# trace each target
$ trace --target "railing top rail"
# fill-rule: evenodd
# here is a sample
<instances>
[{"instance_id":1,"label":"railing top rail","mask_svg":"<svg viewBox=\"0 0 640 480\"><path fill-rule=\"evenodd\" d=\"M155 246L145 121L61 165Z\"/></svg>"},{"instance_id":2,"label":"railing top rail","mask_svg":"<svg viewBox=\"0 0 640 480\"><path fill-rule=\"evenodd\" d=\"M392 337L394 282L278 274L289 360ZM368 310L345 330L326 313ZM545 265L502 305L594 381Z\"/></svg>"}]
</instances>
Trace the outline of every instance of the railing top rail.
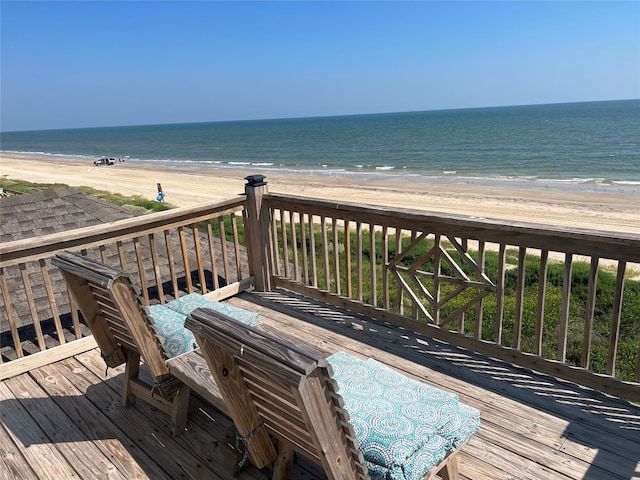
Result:
<instances>
[{"instance_id":1,"label":"railing top rail","mask_svg":"<svg viewBox=\"0 0 640 480\"><path fill-rule=\"evenodd\" d=\"M312 210L314 215L323 215L331 218L339 212L338 218L383 226L434 232L490 242L510 244L546 250L620 260L640 264L640 235L629 232L616 232L546 225L534 223L500 220L403 208L324 200L298 196L270 193L263 198L270 208L280 208L307 213Z\"/></svg>"},{"instance_id":2,"label":"railing top rail","mask_svg":"<svg viewBox=\"0 0 640 480\"><path fill-rule=\"evenodd\" d=\"M104 244L104 240L116 241L146 234L195 223L217 215L241 211L245 204L246 198L243 194L226 199L198 204L98 225L26 239L7 242L0 244L0 268L20 262L30 261L51 256L56 252L80 246L84 248Z\"/></svg>"}]
</instances>

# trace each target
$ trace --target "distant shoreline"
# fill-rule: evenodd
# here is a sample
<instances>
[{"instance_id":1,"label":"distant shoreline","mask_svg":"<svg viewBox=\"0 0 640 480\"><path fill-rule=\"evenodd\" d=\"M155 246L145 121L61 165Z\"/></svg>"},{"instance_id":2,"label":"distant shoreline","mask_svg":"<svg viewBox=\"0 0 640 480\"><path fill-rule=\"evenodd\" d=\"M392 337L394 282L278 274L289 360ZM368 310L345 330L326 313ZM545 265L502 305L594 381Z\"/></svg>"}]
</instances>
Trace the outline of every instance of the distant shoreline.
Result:
<instances>
[{"instance_id":1,"label":"distant shoreline","mask_svg":"<svg viewBox=\"0 0 640 480\"><path fill-rule=\"evenodd\" d=\"M258 171L266 176L277 176L284 175L341 178L346 181L359 182L365 184L371 182L398 182L455 185L468 185L495 188L520 189L531 189L541 191L556 190L566 192L584 192L635 196L640 197L640 182L610 181L601 181L578 179L557 179L478 177L470 177L458 176L455 171L446 172L442 175L423 175L415 173L394 173L394 169L365 169L357 171L332 168L322 169L279 167L267 162L216 162L169 160L148 160L123 157L126 163L140 167L148 167L156 169L170 169L175 172L189 173L197 170L204 174L230 172ZM80 165L91 165L96 156L55 154L40 152L13 152L0 150L0 158L12 158L30 160L39 160L64 163L76 162Z\"/></svg>"},{"instance_id":2,"label":"distant shoreline","mask_svg":"<svg viewBox=\"0 0 640 480\"><path fill-rule=\"evenodd\" d=\"M111 166L95 166L86 160L68 159L53 162L45 158L1 153L0 158L0 174L4 177L40 183L62 183L72 186L86 186L126 195L138 195L151 199L157 195L156 183L161 183L168 203L178 206L186 206L229 197L244 193L245 176L253 174L264 174L271 192L346 202L370 204L507 221L529 222L534 224L640 234L640 217L637 195L546 189L496 187L472 184L450 184L438 182L414 182L403 179L388 180L312 175L305 175L266 171L262 168L240 169L223 169L200 167L166 167L129 161Z\"/></svg>"}]
</instances>

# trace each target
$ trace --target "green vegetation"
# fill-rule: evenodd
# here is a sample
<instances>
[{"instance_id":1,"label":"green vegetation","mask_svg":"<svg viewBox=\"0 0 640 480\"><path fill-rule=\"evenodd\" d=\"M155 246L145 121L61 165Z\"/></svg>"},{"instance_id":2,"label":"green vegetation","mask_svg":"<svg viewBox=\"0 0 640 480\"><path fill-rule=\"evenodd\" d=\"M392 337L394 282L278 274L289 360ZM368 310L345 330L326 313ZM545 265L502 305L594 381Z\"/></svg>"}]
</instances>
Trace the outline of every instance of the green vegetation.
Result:
<instances>
[{"instance_id":1,"label":"green vegetation","mask_svg":"<svg viewBox=\"0 0 640 480\"><path fill-rule=\"evenodd\" d=\"M632 380L640 341L640 281L628 279L625 282L616 363L616 377ZM609 267L598 270L596 302L591 342L590 369L605 374L608 355L616 276ZM583 348L590 264L573 262L567 348L567 363L581 366ZM550 261L548 266L542 335L542 356L555 360L558 355L564 264ZM525 264L523 319L520 338L522 351L535 353L535 336L538 295L540 258L535 255L528 255ZM513 346L515 331L518 249L506 251L505 298L501 340L502 345ZM357 298L358 271L357 266L357 237L355 229L350 234L351 279L352 291L346 292L344 233L341 229L338 233L341 294ZM317 278L319 288L336 292L332 234L328 232L329 268L330 285L326 285L322 235L318 226L315 231ZM404 257L400 265L404 267L415 266L423 272L434 272L434 257L428 253L433 246L433 240L421 242ZM362 234L362 295L365 302L372 303L371 280L371 253L370 236L368 231ZM482 339L495 341L496 295L490 294L484 298L482 316ZM415 308L408 295L398 295L398 281L391 276L388 284L389 310L399 312L401 303L405 315L411 315ZM378 231L375 236L376 300L378 307L384 304L382 261L382 235ZM440 318L446 318L481 292L476 288L466 288L441 308ZM453 246L444 244L444 248L455 264L459 265L472 281L481 281L480 277ZM495 284L498 276L498 253L487 251L485 255L485 273ZM477 319L475 306L465 312L463 325L466 334L474 334ZM459 285L442 281L440 299L454 292ZM457 278L456 271L442 257L441 274ZM389 258L394 258L396 241L394 235L388 235ZM434 281L425 276L421 281L427 291L433 292ZM412 241L409 237L403 237L401 251L406 251ZM459 316L444 327L457 329ZM298 224L296 235L299 250L303 248ZM428 312L434 312L425 297L424 304ZM414 290L416 285L410 277L404 277ZM310 253L310 241L307 237L306 251ZM471 252L470 256L477 261L477 252ZM418 318L426 321L426 317L419 312ZM287 238L291 241L290 225Z\"/></svg>"},{"instance_id":2,"label":"green vegetation","mask_svg":"<svg viewBox=\"0 0 640 480\"><path fill-rule=\"evenodd\" d=\"M131 210L138 213L150 213L168 210L174 208L171 204L158 202L138 195L134 196L127 196L95 189L91 187L83 186L75 187L79 191ZM21 193L29 193L42 191L50 189L66 187L68 185L56 183L51 184L41 183L34 183L26 181L9 179L5 177L0 178L0 188Z\"/></svg>"}]
</instances>

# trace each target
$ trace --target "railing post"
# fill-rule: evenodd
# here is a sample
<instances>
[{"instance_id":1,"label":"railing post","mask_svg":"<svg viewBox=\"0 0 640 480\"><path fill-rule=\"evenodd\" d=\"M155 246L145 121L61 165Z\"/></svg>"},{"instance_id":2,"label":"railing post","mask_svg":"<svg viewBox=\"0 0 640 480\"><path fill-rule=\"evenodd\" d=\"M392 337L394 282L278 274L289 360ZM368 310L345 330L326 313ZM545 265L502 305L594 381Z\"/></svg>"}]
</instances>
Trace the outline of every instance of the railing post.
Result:
<instances>
[{"instance_id":1,"label":"railing post","mask_svg":"<svg viewBox=\"0 0 640 480\"><path fill-rule=\"evenodd\" d=\"M247 199L247 224L245 228L248 253L248 261L251 273L255 278L255 288L259 291L271 291L271 253L269 229L270 223L268 210L263 203L263 195L269 192L264 175L255 174L246 177L245 192Z\"/></svg>"}]
</instances>

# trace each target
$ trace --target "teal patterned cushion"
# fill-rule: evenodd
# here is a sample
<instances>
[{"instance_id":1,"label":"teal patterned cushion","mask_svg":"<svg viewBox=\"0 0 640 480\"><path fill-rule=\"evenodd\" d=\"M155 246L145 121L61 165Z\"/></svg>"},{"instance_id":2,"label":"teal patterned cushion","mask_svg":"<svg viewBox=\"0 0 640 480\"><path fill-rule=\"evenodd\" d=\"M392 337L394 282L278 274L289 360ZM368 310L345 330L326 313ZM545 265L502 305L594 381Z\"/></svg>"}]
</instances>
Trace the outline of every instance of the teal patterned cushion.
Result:
<instances>
[{"instance_id":1,"label":"teal patterned cushion","mask_svg":"<svg viewBox=\"0 0 640 480\"><path fill-rule=\"evenodd\" d=\"M480 418L478 410L459 403L457 395L443 391L411 379L372 359L364 361L343 352L338 352L327 359L331 365L342 396L372 480L408 480L419 479L459 447L479 428Z\"/></svg>"},{"instance_id":2,"label":"teal patterned cushion","mask_svg":"<svg viewBox=\"0 0 640 480\"><path fill-rule=\"evenodd\" d=\"M208 308L228 316L244 323L250 326L256 326L259 322L259 314L223 303L212 300L196 293L191 293L168 303L164 306L185 315L188 315L197 308Z\"/></svg>"},{"instance_id":3,"label":"teal patterned cushion","mask_svg":"<svg viewBox=\"0 0 640 480\"><path fill-rule=\"evenodd\" d=\"M196 349L198 345L192 332L184 327L186 316L161 305L155 305L146 307L152 317L162 346L168 357L172 358L176 356Z\"/></svg>"}]
</instances>

